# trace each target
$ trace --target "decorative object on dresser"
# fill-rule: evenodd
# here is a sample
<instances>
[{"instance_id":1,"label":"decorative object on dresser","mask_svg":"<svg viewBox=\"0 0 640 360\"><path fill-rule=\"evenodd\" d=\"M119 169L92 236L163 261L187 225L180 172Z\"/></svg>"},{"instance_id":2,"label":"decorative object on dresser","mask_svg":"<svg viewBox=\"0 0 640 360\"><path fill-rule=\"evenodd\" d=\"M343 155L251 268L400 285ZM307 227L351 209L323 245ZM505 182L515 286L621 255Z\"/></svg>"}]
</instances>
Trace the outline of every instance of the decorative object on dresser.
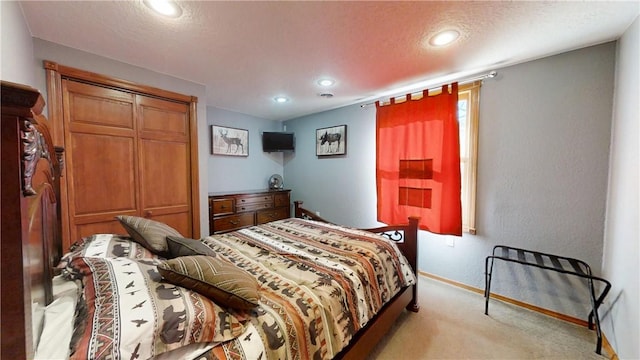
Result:
<instances>
[{"instance_id":1,"label":"decorative object on dresser","mask_svg":"<svg viewBox=\"0 0 640 360\"><path fill-rule=\"evenodd\" d=\"M279 174L273 174L269 179L268 183L269 185L269 189L274 190L280 190L284 188L283 179Z\"/></svg>"},{"instance_id":2,"label":"decorative object on dresser","mask_svg":"<svg viewBox=\"0 0 640 360\"><path fill-rule=\"evenodd\" d=\"M212 150L212 154L217 155L244 156L248 156L248 140L249 134L248 130L212 125L211 128Z\"/></svg>"},{"instance_id":3,"label":"decorative object on dresser","mask_svg":"<svg viewBox=\"0 0 640 360\"><path fill-rule=\"evenodd\" d=\"M210 234L221 233L241 228L265 223L290 217L291 211L290 190L255 190L251 191L230 193L209 193L209 200Z\"/></svg>"},{"instance_id":4,"label":"decorative object on dresser","mask_svg":"<svg viewBox=\"0 0 640 360\"><path fill-rule=\"evenodd\" d=\"M316 131L316 156L325 156L346 155L347 125L340 125L331 127L318 129Z\"/></svg>"}]
</instances>

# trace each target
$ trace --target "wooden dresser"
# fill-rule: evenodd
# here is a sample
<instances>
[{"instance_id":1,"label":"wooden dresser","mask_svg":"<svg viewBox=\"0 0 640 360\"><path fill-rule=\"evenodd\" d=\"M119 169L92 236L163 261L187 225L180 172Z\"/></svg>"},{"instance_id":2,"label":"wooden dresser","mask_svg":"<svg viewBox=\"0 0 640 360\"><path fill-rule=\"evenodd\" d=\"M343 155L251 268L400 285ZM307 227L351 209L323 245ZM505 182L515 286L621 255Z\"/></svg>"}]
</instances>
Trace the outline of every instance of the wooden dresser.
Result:
<instances>
[{"instance_id":1,"label":"wooden dresser","mask_svg":"<svg viewBox=\"0 0 640 360\"><path fill-rule=\"evenodd\" d=\"M256 190L251 191L228 193L209 193L209 208L210 234L227 232L245 227L261 224L290 217L291 213L290 190Z\"/></svg>"}]
</instances>

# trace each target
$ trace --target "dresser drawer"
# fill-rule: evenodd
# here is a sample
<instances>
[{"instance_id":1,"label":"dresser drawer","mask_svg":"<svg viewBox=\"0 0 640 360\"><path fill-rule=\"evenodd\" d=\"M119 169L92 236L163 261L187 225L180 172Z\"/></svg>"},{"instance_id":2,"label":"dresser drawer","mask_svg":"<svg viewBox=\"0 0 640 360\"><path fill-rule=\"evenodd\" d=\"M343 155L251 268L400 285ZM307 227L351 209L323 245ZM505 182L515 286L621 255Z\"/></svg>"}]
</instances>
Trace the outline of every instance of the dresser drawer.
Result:
<instances>
[{"instance_id":1,"label":"dresser drawer","mask_svg":"<svg viewBox=\"0 0 640 360\"><path fill-rule=\"evenodd\" d=\"M226 216L214 219L214 224L213 228L215 233L225 232L245 227L254 225L254 213L246 213L242 214Z\"/></svg>"},{"instance_id":2,"label":"dresser drawer","mask_svg":"<svg viewBox=\"0 0 640 360\"><path fill-rule=\"evenodd\" d=\"M230 198L226 199L216 199L212 200L212 208L213 214L214 216L230 214L234 213L234 200Z\"/></svg>"},{"instance_id":3,"label":"dresser drawer","mask_svg":"<svg viewBox=\"0 0 640 360\"><path fill-rule=\"evenodd\" d=\"M269 194L265 194L263 195L251 196L247 196L237 197L236 202L236 206L239 207L243 205L248 205L262 203L269 203L272 207L273 201L273 195Z\"/></svg>"},{"instance_id":4,"label":"dresser drawer","mask_svg":"<svg viewBox=\"0 0 640 360\"><path fill-rule=\"evenodd\" d=\"M268 203L264 203L242 204L238 204L236 207L236 212L239 213L250 211L253 211L265 209L269 209L273 208L273 204L274 203L270 202Z\"/></svg>"},{"instance_id":5,"label":"dresser drawer","mask_svg":"<svg viewBox=\"0 0 640 360\"><path fill-rule=\"evenodd\" d=\"M287 218L290 217L289 209L282 207L277 209L257 211L257 224L263 224L269 222Z\"/></svg>"},{"instance_id":6,"label":"dresser drawer","mask_svg":"<svg viewBox=\"0 0 640 360\"><path fill-rule=\"evenodd\" d=\"M275 194L274 197L274 206L277 207L285 206L290 207L289 192L285 192L287 193Z\"/></svg>"}]
</instances>

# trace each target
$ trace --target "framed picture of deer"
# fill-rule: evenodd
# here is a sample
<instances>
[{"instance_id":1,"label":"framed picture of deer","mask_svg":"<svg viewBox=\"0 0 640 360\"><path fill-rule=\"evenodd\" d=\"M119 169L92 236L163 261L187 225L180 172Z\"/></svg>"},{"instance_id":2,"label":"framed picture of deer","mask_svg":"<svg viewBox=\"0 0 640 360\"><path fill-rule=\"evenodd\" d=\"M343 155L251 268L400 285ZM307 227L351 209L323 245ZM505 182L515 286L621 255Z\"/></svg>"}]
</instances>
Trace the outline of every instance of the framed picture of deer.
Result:
<instances>
[{"instance_id":1,"label":"framed picture of deer","mask_svg":"<svg viewBox=\"0 0 640 360\"><path fill-rule=\"evenodd\" d=\"M337 126L318 129L316 131L316 156L328 156L345 155L347 146L347 125L339 125Z\"/></svg>"},{"instance_id":2,"label":"framed picture of deer","mask_svg":"<svg viewBox=\"0 0 640 360\"><path fill-rule=\"evenodd\" d=\"M240 156L248 156L248 142L249 132L248 130L212 125L211 128L212 150L212 154L217 155Z\"/></svg>"}]
</instances>

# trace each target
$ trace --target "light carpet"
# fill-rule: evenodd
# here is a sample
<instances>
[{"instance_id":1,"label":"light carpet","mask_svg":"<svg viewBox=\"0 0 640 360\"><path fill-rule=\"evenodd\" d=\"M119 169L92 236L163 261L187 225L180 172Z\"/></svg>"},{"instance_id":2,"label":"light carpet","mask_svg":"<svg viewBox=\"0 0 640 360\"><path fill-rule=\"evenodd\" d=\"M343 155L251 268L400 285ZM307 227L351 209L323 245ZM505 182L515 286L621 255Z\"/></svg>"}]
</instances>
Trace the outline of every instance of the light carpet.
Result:
<instances>
[{"instance_id":1,"label":"light carpet","mask_svg":"<svg viewBox=\"0 0 640 360\"><path fill-rule=\"evenodd\" d=\"M423 276L419 276L419 303L421 307L418 313L404 311L387 336L377 345L368 360L390 360L445 359L596 359L601 360L608 359L595 353L596 341L596 334L593 330L520 307L498 301L492 298L489 305L489 315L484 315L484 299L482 295Z\"/></svg>"}]
</instances>

